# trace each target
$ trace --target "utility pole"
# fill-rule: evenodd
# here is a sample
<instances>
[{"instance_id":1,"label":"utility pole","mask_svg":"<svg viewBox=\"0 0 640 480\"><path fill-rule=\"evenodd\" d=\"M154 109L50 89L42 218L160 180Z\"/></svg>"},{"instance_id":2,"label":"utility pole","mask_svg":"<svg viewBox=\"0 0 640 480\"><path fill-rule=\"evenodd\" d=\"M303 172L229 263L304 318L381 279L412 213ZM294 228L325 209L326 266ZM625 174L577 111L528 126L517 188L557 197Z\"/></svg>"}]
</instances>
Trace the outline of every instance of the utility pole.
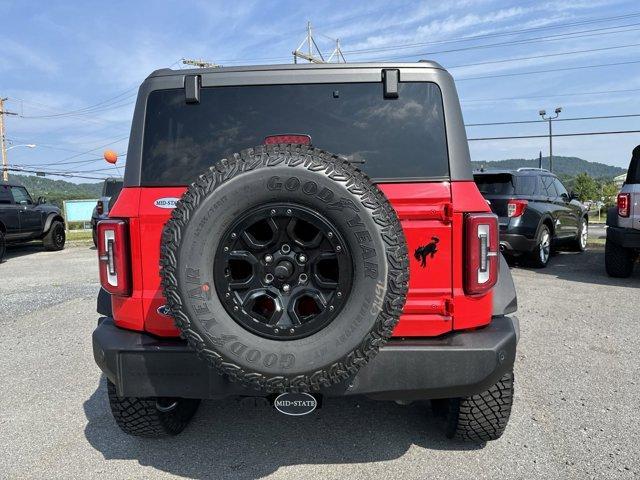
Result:
<instances>
[{"instance_id":1,"label":"utility pole","mask_svg":"<svg viewBox=\"0 0 640 480\"><path fill-rule=\"evenodd\" d=\"M562 110L562 107L557 107L555 110L555 115L547 117L546 114L546 110L540 110L539 114L542 118L544 120L548 121L549 137L549 171L553 172L553 159L552 140L553 136L552 131L552 121L558 117Z\"/></svg>"},{"instance_id":2,"label":"utility pole","mask_svg":"<svg viewBox=\"0 0 640 480\"><path fill-rule=\"evenodd\" d=\"M310 62L311 63L327 63L313 37L311 22L307 22L307 34L305 38L298 47L292 52L294 63L297 63L297 59L301 58ZM307 46L307 52L305 53L302 49L306 44ZM340 50L340 55L342 54Z\"/></svg>"},{"instance_id":3,"label":"utility pole","mask_svg":"<svg viewBox=\"0 0 640 480\"><path fill-rule=\"evenodd\" d=\"M335 47L333 51L329 57L327 61L327 63L331 63L331 62L335 55L336 63L347 63L340 46L340 41L339 39L335 39Z\"/></svg>"},{"instance_id":4,"label":"utility pole","mask_svg":"<svg viewBox=\"0 0 640 480\"><path fill-rule=\"evenodd\" d=\"M539 151L539 160L538 164L539 162L538 168L541 169L542 169L542 153L543 152Z\"/></svg>"},{"instance_id":5,"label":"utility pole","mask_svg":"<svg viewBox=\"0 0 640 480\"><path fill-rule=\"evenodd\" d=\"M189 59L183 58L181 62L185 65L189 65L194 66L200 68L218 68L222 66L211 62L205 61L201 59Z\"/></svg>"},{"instance_id":6,"label":"utility pole","mask_svg":"<svg viewBox=\"0 0 640 480\"><path fill-rule=\"evenodd\" d=\"M0 145L2 160L2 177L4 182L8 182L8 166L7 153L5 131L5 122L4 115L17 115L16 113L10 112L4 110L4 102L8 99L0 97Z\"/></svg>"}]
</instances>

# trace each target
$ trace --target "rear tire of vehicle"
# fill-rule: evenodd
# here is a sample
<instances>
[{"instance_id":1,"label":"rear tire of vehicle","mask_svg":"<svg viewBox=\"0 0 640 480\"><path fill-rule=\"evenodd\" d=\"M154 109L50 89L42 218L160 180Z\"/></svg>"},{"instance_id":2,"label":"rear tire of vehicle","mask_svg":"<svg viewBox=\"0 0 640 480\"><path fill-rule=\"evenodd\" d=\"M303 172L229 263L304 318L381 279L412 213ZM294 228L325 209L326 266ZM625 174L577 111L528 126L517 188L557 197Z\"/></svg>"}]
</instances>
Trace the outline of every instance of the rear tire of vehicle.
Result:
<instances>
[{"instance_id":1,"label":"rear tire of vehicle","mask_svg":"<svg viewBox=\"0 0 640 480\"><path fill-rule=\"evenodd\" d=\"M469 397L450 399L447 420L446 434L448 438L454 438L458 440L478 442L484 442L498 439L503 434L508 422L513 404L514 382L513 372L508 372L499 381L484 392Z\"/></svg>"},{"instance_id":2,"label":"rear tire of vehicle","mask_svg":"<svg viewBox=\"0 0 640 480\"><path fill-rule=\"evenodd\" d=\"M49 230L43 239L43 243L45 250L50 251L58 251L63 249L65 244L66 238L65 228L63 223L59 221L53 221L51 225Z\"/></svg>"},{"instance_id":3,"label":"rear tire of vehicle","mask_svg":"<svg viewBox=\"0 0 640 480\"><path fill-rule=\"evenodd\" d=\"M107 379L107 386L109 402L114 419L121 430L130 435L151 438L170 436L179 434L188 424L198 408L200 400L196 399L168 398L151 398L121 397L117 395L116 388L112 382Z\"/></svg>"},{"instance_id":4,"label":"rear tire of vehicle","mask_svg":"<svg viewBox=\"0 0 640 480\"><path fill-rule=\"evenodd\" d=\"M1 230L0 233L0 263L2 263L6 252L6 242L5 235Z\"/></svg>"},{"instance_id":5,"label":"rear tire of vehicle","mask_svg":"<svg viewBox=\"0 0 640 480\"><path fill-rule=\"evenodd\" d=\"M531 255L531 259L534 267L539 268L545 268L548 264L551 253L552 239L549 227L543 224L540 229L539 240L537 245L534 251Z\"/></svg>"},{"instance_id":6,"label":"rear tire of vehicle","mask_svg":"<svg viewBox=\"0 0 640 480\"><path fill-rule=\"evenodd\" d=\"M572 248L573 251L583 252L587 250L588 232L588 224L587 219L583 217L580 221L580 226L578 232L577 238L573 241Z\"/></svg>"},{"instance_id":7,"label":"rear tire of vehicle","mask_svg":"<svg viewBox=\"0 0 640 480\"><path fill-rule=\"evenodd\" d=\"M605 244L605 268L608 275L617 278L627 278L632 275L635 257L633 250L626 248L607 240Z\"/></svg>"}]
</instances>

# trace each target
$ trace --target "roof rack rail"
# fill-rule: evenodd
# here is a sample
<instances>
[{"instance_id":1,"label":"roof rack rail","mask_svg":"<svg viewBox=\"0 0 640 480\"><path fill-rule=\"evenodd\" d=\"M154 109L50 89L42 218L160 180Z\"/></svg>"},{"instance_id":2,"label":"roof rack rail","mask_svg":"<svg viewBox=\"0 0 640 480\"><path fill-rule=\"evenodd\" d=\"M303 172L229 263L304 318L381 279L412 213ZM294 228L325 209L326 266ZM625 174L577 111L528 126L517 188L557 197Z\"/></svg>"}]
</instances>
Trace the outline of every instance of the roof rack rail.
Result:
<instances>
[{"instance_id":1,"label":"roof rack rail","mask_svg":"<svg viewBox=\"0 0 640 480\"><path fill-rule=\"evenodd\" d=\"M550 172L548 169L535 167L521 167L517 169L518 172L523 171L539 171Z\"/></svg>"}]
</instances>

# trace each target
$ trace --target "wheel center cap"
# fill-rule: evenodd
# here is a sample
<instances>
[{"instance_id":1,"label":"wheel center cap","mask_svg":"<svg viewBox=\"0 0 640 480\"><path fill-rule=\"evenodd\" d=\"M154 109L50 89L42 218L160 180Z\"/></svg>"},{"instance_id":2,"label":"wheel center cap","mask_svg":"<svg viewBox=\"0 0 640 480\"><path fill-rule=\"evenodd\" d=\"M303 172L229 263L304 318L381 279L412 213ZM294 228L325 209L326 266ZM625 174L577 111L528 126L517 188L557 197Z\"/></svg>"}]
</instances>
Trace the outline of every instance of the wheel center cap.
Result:
<instances>
[{"instance_id":1,"label":"wheel center cap","mask_svg":"<svg viewBox=\"0 0 640 480\"><path fill-rule=\"evenodd\" d=\"M277 279L283 280L289 278L293 273L294 268L292 263L286 260L282 260L277 265L274 270L274 274Z\"/></svg>"}]
</instances>

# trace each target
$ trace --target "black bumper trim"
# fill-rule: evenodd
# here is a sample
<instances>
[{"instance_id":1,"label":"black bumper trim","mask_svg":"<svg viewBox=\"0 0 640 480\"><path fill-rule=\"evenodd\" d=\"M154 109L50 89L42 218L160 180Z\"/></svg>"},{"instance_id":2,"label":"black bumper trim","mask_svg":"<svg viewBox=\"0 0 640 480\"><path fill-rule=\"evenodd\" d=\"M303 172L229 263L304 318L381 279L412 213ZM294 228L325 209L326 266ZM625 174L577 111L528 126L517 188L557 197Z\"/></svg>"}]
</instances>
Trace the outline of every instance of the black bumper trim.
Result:
<instances>
[{"instance_id":1,"label":"black bumper trim","mask_svg":"<svg viewBox=\"0 0 640 480\"><path fill-rule=\"evenodd\" d=\"M640 231L630 228L613 227L609 226L606 231L607 235L607 241L611 241L625 248L640 248Z\"/></svg>"},{"instance_id":2,"label":"black bumper trim","mask_svg":"<svg viewBox=\"0 0 640 480\"><path fill-rule=\"evenodd\" d=\"M502 250L511 253L518 253L522 252L527 253L531 252L536 248L537 244L536 238L530 239L523 235L519 234L500 233L500 245Z\"/></svg>"},{"instance_id":3,"label":"black bumper trim","mask_svg":"<svg viewBox=\"0 0 640 480\"><path fill-rule=\"evenodd\" d=\"M376 357L349 380L325 389L321 393L326 396L365 395L375 398L393 400L413 400L469 396L483 391L496 382L513 367L519 333L517 317L498 316L486 327L477 330L457 332L433 339L393 339L384 346ZM147 334L117 328L110 317L102 317L93 335L94 360L109 379L115 384L119 395L138 397L222 398L239 395L266 396L266 393L248 389L230 381L228 377L219 374L200 359L186 342L178 339L160 339Z\"/></svg>"}]
</instances>

